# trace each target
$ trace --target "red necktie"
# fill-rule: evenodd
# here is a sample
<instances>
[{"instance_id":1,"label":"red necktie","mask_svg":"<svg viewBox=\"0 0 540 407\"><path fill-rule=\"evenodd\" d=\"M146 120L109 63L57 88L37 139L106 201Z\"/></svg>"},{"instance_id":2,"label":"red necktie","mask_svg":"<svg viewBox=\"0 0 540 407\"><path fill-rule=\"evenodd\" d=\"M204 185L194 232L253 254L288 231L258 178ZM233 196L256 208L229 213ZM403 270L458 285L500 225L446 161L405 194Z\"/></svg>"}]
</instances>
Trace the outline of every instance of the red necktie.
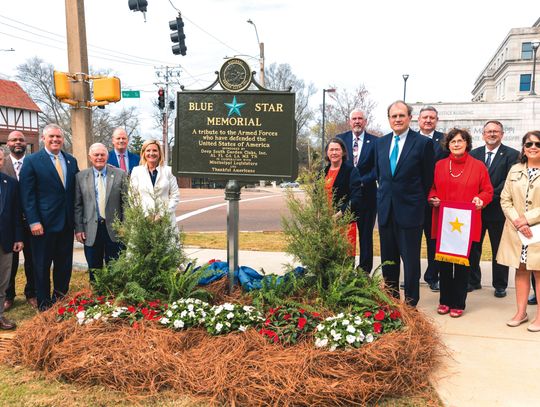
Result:
<instances>
[{"instance_id":1,"label":"red necktie","mask_svg":"<svg viewBox=\"0 0 540 407\"><path fill-rule=\"evenodd\" d=\"M123 171L127 172L126 164L125 161L124 154L120 154L120 167Z\"/></svg>"}]
</instances>

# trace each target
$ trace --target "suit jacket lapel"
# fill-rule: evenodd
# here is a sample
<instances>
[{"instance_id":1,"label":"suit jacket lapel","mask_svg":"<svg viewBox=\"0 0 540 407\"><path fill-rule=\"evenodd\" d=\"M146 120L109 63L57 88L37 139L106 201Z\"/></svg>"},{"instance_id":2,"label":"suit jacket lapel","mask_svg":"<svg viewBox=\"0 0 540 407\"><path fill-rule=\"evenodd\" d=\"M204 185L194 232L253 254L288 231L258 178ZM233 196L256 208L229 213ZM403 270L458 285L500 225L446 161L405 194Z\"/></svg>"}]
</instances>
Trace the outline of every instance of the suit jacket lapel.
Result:
<instances>
[{"instance_id":1,"label":"suit jacket lapel","mask_svg":"<svg viewBox=\"0 0 540 407\"><path fill-rule=\"evenodd\" d=\"M494 173L497 167L502 160L506 152L506 150L502 144L501 144L497 152L493 157L492 155L492 161L490 166L487 172L491 175ZM485 163L485 158L484 161Z\"/></svg>"},{"instance_id":2,"label":"suit jacket lapel","mask_svg":"<svg viewBox=\"0 0 540 407\"><path fill-rule=\"evenodd\" d=\"M107 169L106 186L106 203L108 203L108 200L110 196L113 184L115 179L115 175L113 173L110 169Z\"/></svg>"},{"instance_id":3,"label":"suit jacket lapel","mask_svg":"<svg viewBox=\"0 0 540 407\"><path fill-rule=\"evenodd\" d=\"M0 214L2 213L4 208L5 208L7 196L7 181L4 176L0 176Z\"/></svg>"},{"instance_id":4,"label":"suit jacket lapel","mask_svg":"<svg viewBox=\"0 0 540 407\"><path fill-rule=\"evenodd\" d=\"M397 163L394 175L398 172L400 167L401 167L401 163L405 161L408 154L409 153L416 142L416 137L410 130L407 136Z\"/></svg>"},{"instance_id":5,"label":"suit jacket lapel","mask_svg":"<svg viewBox=\"0 0 540 407\"><path fill-rule=\"evenodd\" d=\"M44 167L51 175L49 176L53 179L54 179L63 186L63 184L57 171L49 155L45 149L41 150L40 150L39 154L41 154L40 158Z\"/></svg>"}]
</instances>

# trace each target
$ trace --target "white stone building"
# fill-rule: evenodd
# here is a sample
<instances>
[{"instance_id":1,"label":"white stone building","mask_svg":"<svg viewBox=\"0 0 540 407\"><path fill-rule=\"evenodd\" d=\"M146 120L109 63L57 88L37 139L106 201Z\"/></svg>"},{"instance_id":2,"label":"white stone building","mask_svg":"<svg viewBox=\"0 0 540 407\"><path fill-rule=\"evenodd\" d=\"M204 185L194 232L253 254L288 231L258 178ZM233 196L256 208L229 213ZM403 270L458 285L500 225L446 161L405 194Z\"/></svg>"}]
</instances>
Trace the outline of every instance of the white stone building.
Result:
<instances>
[{"instance_id":1,"label":"white stone building","mask_svg":"<svg viewBox=\"0 0 540 407\"><path fill-rule=\"evenodd\" d=\"M416 120L419 110L425 105L432 105L438 110L439 114L438 130L445 132L452 127L468 128L473 136L473 142L475 147L483 144L481 140L482 127L487 120L499 120L504 126L505 132L504 143L520 150L521 137L529 130L540 130L540 95L530 95L531 91L533 67L533 43L540 40L540 17L531 28L512 28L478 77L474 85L471 102L456 103L432 103L412 104L414 108L413 127L417 127ZM536 63L535 88L536 93L540 93L540 63L539 58L540 50L538 50Z\"/></svg>"}]
</instances>

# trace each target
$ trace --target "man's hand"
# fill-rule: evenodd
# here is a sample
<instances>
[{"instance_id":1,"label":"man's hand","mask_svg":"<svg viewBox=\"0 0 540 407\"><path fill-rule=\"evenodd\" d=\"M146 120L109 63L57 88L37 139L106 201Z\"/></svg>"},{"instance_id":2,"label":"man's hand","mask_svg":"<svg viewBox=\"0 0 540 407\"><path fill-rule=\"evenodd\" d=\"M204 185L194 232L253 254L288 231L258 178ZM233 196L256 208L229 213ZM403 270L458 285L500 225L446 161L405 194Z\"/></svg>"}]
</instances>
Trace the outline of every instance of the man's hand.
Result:
<instances>
[{"instance_id":1,"label":"man's hand","mask_svg":"<svg viewBox=\"0 0 540 407\"><path fill-rule=\"evenodd\" d=\"M37 223L30 227L31 232L33 236L40 236L44 234L44 230L42 225L40 224L42 223Z\"/></svg>"},{"instance_id":2,"label":"man's hand","mask_svg":"<svg viewBox=\"0 0 540 407\"><path fill-rule=\"evenodd\" d=\"M77 232L76 234L75 232L75 237L78 242L82 244L84 244L85 240L86 240L86 236L85 232Z\"/></svg>"},{"instance_id":3,"label":"man's hand","mask_svg":"<svg viewBox=\"0 0 540 407\"><path fill-rule=\"evenodd\" d=\"M23 249L24 245L22 241L18 242L15 242L13 246L13 252L19 252Z\"/></svg>"},{"instance_id":4,"label":"man's hand","mask_svg":"<svg viewBox=\"0 0 540 407\"><path fill-rule=\"evenodd\" d=\"M440 205L440 199L438 197L434 197L429 200L429 204L434 207L439 207Z\"/></svg>"}]
</instances>

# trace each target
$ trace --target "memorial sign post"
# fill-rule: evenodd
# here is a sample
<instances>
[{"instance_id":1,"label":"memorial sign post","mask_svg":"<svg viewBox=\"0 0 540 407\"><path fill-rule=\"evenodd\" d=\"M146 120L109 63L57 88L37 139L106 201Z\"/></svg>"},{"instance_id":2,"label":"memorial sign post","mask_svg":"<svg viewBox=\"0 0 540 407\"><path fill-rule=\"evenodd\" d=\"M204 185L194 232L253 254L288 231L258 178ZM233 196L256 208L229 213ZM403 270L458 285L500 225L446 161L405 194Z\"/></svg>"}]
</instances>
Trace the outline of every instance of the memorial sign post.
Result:
<instances>
[{"instance_id":1,"label":"memorial sign post","mask_svg":"<svg viewBox=\"0 0 540 407\"><path fill-rule=\"evenodd\" d=\"M241 184L267 179L271 180L282 179L294 180L297 176L298 167L297 162L295 108L295 94L290 91L271 91L258 84L254 78L255 72L250 72L248 63L238 58L233 58L226 61L219 72L216 81L206 89L195 91L183 90L177 94L177 114L175 126L175 144L173 150L173 169L177 175L184 176L228 180L224 198L229 202L227 218L227 251L229 270L229 284L231 291L234 284L234 272L238 266L238 229L240 192ZM213 90L219 84L222 90Z\"/></svg>"}]
</instances>

